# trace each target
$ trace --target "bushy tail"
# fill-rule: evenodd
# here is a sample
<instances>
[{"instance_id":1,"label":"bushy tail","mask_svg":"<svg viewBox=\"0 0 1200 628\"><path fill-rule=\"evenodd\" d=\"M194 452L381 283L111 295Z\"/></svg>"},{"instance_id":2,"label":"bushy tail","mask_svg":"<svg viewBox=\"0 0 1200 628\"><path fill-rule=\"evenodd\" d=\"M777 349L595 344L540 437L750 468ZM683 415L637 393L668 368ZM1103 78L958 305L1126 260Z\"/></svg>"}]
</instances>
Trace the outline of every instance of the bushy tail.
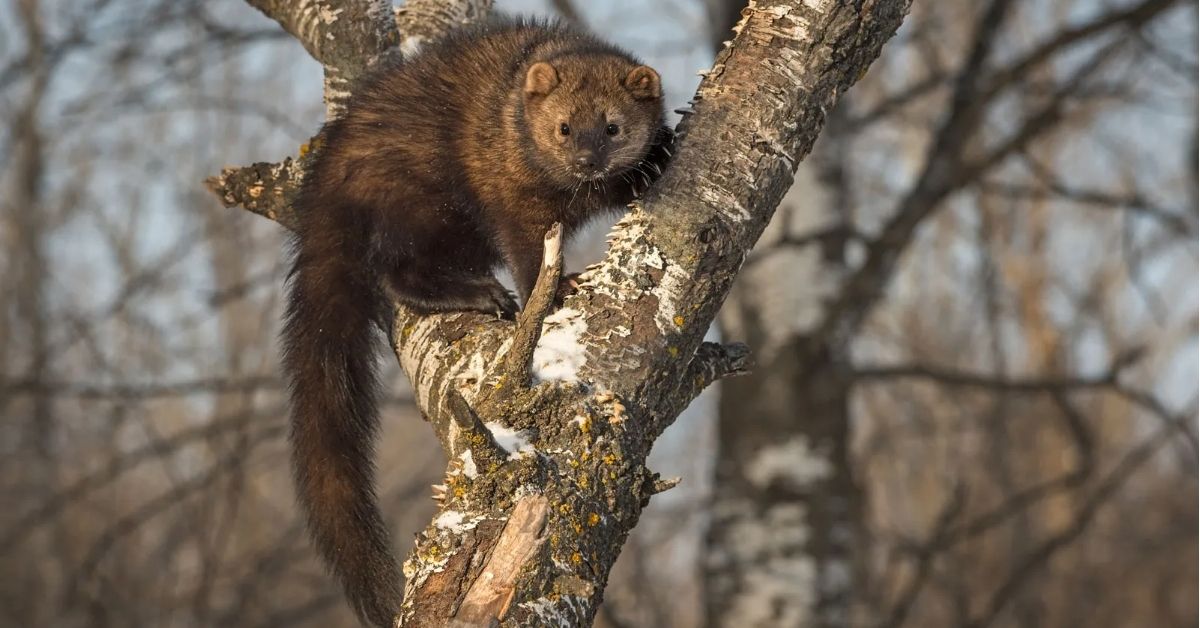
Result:
<instances>
[{"instance_id":1,"label":"bushy tail","mask_svg":"<svg viewBox=\"0 0 1200 628\"><path fill-rule=\"evenodd\" d=\"M321 250L335 242L309 241L302 237L298 244L283 328L283 366L290 392L292 464L300 504L304 510L312 539L343 586L350 603L362 621L389 628L401 602L400 577L375 495L373 451L378 425L377 401L376 332L372 324L379 297L375 286L367 275L366 262L347 255L344 250Z\"/></svg>"}]
</instances>

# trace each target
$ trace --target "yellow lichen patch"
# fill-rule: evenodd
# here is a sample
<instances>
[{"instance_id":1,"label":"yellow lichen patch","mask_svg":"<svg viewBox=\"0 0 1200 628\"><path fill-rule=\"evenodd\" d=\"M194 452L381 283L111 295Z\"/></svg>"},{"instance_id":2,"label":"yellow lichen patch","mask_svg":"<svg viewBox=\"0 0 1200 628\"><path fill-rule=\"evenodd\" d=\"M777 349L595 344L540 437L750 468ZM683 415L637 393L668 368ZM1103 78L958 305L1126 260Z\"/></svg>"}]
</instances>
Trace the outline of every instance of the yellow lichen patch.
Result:
<instances>
[{"instance_id":1,"label":"yellow lichen patch","mask_svg":"<svg viewBox=\"0 0 1200 628\"><path fill-rule=\"evenodd\" d=\"M591 455L590 451L586 450L580 455L580 460L584 462L588 461L591 457Z\"/></svg>"},{"instance_id":2,"label":"yellow lichen patch","mask_svg":"<svg viewBox=\"0 0 1200 628\"><path fill-rule=\"evenodd\" d=\"M668 352L672 358L678 357L680 352L678 347L674 346L668 346Z\"/></svg>"},{"instance_id":3,"label":"yellow lichen patch","mask_svg":"<svg viewBox=\"0 0 1200 628\"><path fill-rule=\"evenodd\" d=\"M600 520L600 516L596 513L590 513L588 516L588 526L592 527L596 526Z\"/></svg>"},{"instance_id":4,"label":"yellow lichen patch","mask_svg":"<svg viewBox=\"0 0 1200 628\"><path fill-rule=\"evenodd\" d=\"M571 561L576 564L580 564L582 561L582 555L578 552L574 552L571 556Z\"/></svg>"},{"instance_id":5,"label":"yellow lichen patch","mask_svg":"<svg viewBox=\"0 0 1200 628\"><path fill-rule=\"evenodd\" d=\"M566 515L570 514L571 509L569 503L560 504L559 509L561 514Z\"/></svg>"},{"instance_id":6,"label":"yellow lichen patch","mask_svg":"<svg viewBox=\"0 0 1200 628\"><path fill-rule=\"evenodd\" d=\"M605 455L602 459L605 465L610 465L614 464L616 460L616 456L611 453Z\"/></svg>"},{"instance_id":7,"label":"yellow lichen patch","mask_svg":"<svg viewBox=\"0 0 1200 628\"><path fill-rule=\"evenodd\" d=\"M589 477L585 474L582 474L577 477L577 484L582 488L588 488L590 481Z\"/></svg>"},{"instance_id":8,"label":"yellow lichen patch","mask_svg":"<svg viewBox=\"0 0 1200 628\"><path fill-rule=\"evenodd\" d=\"M572 528L577 535L582 533L582 526L579 522L575 522L573 523L572 524Z\"/></svg>"},{"instance_id":9,"label":"yellow lichen patch","mask_svg":"<svg viewBox=\"0 0 1200 628\"><path fill-rule=\"evenodd\" d=\"M414 325L406 325L402 330L401 334L401 338L407 340L413 331L414 331L415 327Z\"/></svg>"},{"instance_id":10,"label":"yellow lichen patch","mask_svg":"<svg viewBox=\"0 0 1200 628\"><path fill-rule=\"evenodd\" d=\"M579 427L582 433L590 433L591 427L591 421L590 417L578 416L576 419Z\"/></svg>"},{"instance_id":11,"label":"yellow lichen patch","mask_svg":"<svg viewBox=\"0 0 1200 628\"><path fill-rule=\"evenodd\" d=\"M674 324L678 327L683 327L685 321L684 317L680 315L676 315L673 319Z\"/></svg>"}]
</instances>

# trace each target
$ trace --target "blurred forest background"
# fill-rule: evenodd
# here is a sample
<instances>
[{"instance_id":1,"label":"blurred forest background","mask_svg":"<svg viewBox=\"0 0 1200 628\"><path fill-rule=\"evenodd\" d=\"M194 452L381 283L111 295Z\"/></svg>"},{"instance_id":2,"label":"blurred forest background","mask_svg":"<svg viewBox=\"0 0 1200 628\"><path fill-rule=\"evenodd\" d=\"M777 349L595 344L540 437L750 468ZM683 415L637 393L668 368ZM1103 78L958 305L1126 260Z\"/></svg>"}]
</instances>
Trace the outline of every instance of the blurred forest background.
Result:
<instances>
[{"instance_id":1,"label":"blurred forest background","mask_svg":"<svg viewBox=\"0 0 1200 628\"><path fill-rule=\"evenodd\" d=\"M726 305L718 332L755 348L759 370L702 398L659 444L657 470L685 481L650 504L613 577L598 625L636 628L815 626L1108 627L1197 626L1197 7L1182 0L917 0L902 30L838 108ZM310 549L292 502L275 344L284 269L280 226L241 210L224 210L201 183L222 167L295 154L323 119L320 68L278 26L239 0L0 0L0 555L0 626L352 626L351 615ZM663 73L672 106L683 106L744 3L733 0L497 1L497 9L577 20L641 55ZM400 554L433 511L428 487L442 474L443 456L408 400L408 385L395 367L379 458L385 502ZM597 256L605 224L574 254L574 268Z\"/></svg>"}]
</instances>

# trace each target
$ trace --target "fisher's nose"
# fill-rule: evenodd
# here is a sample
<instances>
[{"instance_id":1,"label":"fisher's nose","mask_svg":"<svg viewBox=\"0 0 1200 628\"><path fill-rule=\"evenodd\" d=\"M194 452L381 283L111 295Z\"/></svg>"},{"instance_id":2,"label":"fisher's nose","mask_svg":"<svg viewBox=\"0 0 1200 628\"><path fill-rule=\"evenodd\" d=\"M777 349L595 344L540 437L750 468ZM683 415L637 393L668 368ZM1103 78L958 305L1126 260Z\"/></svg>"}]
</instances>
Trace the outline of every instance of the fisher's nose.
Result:
<instances>
[{"instance_id":1,"label":"fisher's nose","mask_svg":"<svg viewBox=\"0 0 1200 628\"><path fill-rule=\"evenodd\" d=\"M596 171L599 167L599 157L595 151L587 150L577 153L575 160L575 165L581 170L587 172Z\"/></svg>"}]
</instances>

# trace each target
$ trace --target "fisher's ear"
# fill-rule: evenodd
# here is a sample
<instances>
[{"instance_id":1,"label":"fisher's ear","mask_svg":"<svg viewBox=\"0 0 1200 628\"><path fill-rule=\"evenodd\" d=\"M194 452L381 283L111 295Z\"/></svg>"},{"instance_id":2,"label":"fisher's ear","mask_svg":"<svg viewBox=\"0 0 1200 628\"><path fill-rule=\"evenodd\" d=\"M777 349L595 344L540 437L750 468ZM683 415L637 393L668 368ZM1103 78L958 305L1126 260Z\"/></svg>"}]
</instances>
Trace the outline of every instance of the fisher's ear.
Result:
<instances>
[{"instance_id":1,"label":"fisher's ear","mask_svg":"<svg viewBox=\"0 0 1200 628\"><path fill-rule=\"evenodd\" d=\"M545 96L551 93L560 82L557 71L551 64L544 62L538 62L529 67L526 75L524 89L526 96Z\"/></svg>"},{"instance_id":2,"label":"fisher's ear","mask_svg":"<svg viewBox=\"0 0 1200 628\"><path fill-rule=\"evenodd\" d=\"M642 65L631 70L623 81L623 85L635 98L640 100L657 99L662 97L660 76L656 71L648 66Z\"/></svg>"}]
</instances>

